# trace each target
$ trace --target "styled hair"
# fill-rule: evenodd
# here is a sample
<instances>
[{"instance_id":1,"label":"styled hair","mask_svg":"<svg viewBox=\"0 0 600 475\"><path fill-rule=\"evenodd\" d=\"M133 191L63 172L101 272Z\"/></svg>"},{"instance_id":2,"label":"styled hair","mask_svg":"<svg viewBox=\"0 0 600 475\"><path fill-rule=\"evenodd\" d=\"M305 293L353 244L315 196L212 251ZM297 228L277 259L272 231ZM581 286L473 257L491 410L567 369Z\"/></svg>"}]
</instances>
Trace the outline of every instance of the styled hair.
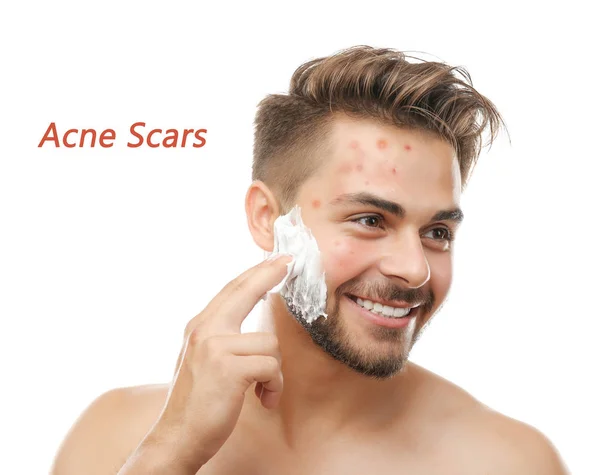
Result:
<instances>
[{"instance_id":1,"label":"styled hair","mask_svg":"<svg viewBox=\"0 0 600 475\"><path fill-rule=\"evenodd\" d=\"M361 45L342 50L330 56L311 60L298 67L291 78L289 94L270 94L259 103L255 119L255 132L252 179L262 181L273 190L284 211L292 206L299 188L318 168L320 162L316 159L328 151L328 138L335 115L341 112L358 119L369 119L407 129L423 132L444 140L452 146L459 162L461 175L461 190L465 188L482 148L492 144L504 122L493 103L473 88L470 75L464 67L423 60L390 48L376 48ZM489 141L482 145L485 129L489 129ZM409 63L406 58L416 59L421 62Z\"/></svg>"}]
</instances>

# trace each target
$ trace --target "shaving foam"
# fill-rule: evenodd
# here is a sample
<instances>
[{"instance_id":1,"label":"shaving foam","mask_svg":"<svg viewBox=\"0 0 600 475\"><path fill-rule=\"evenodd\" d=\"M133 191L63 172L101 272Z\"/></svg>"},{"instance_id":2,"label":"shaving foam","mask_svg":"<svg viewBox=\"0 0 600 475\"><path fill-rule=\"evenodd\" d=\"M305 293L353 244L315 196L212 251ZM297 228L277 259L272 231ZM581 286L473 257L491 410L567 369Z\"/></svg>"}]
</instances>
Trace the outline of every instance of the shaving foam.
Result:
<instances>
[{"instance_id":1,"label":"shaving foam","mask_svg":"<svg viewBox=\"0 0 600 475\"><path fill-rule=\"evenodd\" d=\"M274 224L274 248L269 257L279 254L287 254L292 256L293 260L287 264L287 276L268 293L280 293L295 313L300 315L306 322L311 323L321 316L328 318L325 312L327 291L318 245L310 230L302 222L300 207L296 205L289 213L278 217Z\"/></svg>"}]
</instances>

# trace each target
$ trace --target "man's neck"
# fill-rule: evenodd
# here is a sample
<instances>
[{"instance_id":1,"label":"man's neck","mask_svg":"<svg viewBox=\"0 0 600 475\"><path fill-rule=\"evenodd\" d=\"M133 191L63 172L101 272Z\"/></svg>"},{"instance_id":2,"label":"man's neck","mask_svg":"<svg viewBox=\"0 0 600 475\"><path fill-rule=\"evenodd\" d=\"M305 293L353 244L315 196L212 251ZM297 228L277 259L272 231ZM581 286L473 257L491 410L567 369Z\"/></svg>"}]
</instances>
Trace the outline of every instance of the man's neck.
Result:
<instances>
[{"instance_id":1,"label":"man's neck","mask_svg":"<svg viewBox=\"0 0 600 475\"><path fill-rule=\"evenodd\" d=\"M375 430L391 420L398 420L402 413L409 413L416 382L414 372L414 365L408 364L404 370L390 379L380 380L360 374L333 358L315 344L309 335L287 311L279 296L270 296L264 306L259 329L273 331L278 336L282 358L282 369L284 381L284 389L278 408L268 411L257 404L256 411L264 412L263 417L268 417L273 424L279 425L290 445L296 445L306 438L327 437L334 433Z\"/></svg>"}]
</instances>

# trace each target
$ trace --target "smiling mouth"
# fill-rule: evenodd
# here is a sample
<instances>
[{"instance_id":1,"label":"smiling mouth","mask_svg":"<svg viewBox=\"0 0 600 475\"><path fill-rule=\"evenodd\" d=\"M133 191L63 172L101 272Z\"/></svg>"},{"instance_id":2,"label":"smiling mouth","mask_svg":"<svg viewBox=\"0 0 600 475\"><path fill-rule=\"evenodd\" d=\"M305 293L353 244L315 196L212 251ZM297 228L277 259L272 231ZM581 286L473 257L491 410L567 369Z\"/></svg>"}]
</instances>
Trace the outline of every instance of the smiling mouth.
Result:
<instances>
[{"instance_id":1,"label":"smiling mouth","mask_svg":"<svg viewBox=\"0 0 600 475\"><path fill-rule=\"evenodd\" d=\"M414 316L420 307L420 305L412 306L405 302L392 303L391 301L370 300L365 298L358 297L351 294L345 294L347 297L361 307L376 315L391 318L402 318Z\"/></svg>"}]
</instances>

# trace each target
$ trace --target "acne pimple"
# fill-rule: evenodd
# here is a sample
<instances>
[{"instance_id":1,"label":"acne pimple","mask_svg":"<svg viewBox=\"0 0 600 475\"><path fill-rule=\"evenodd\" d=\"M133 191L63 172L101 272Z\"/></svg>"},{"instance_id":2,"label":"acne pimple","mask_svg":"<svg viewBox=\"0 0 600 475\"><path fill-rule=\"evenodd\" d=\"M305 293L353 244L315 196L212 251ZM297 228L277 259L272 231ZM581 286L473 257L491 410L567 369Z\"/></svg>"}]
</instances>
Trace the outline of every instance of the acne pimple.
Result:
<instances>
[{"instance_id":1,"label":"acne pimple","mask_svg":"<svg viewBox=\"0 0 600 475\"><path fill-rule=\"evenodd\" d=\"M346 163L345 163L341 165L339 170L340 170L341 173L347 173L351 171L352 167L350 164Z\"/></svg>"},{"instance_id":2,"label":"acne pimple","mask_svg":"<svg viewBox=\"0 0 600 475\"><path fill-rule=\"evenodd\" d=\"M392 168L392 174L396 174L397 172L396 168L394 168L396 167Z\"/></svg>"},{"instance_id":3,"label":"acne pimple","mask_svg":"<svg viewBox=\"0 0 600 475\"><path fill-rule=\"evenodd\" d=\"M319 208L321 204L319 200L315 200L312 202L312 206L315 208Z\"/></svg>"},{"instance_id":4,"label":"acne pimple","mask_svg":"<svg viewBox=\"0 0 600 475\"><path fill-rule=\"evenodd\" d=\"M380 149L385 149L387 146L387 141L383 139L379 139L377 143L377 147Z\"/></svg>"},{"instance_id":5,"label":"acne pimple","mask_svg":"<svg viewBox=\"0 0 600 475\"><path fill-rule=\"evenodd\" d=\"M369 185L369 181L365 181L364 183L365 185Z\"/></svg>"},{"instance_id":6,"label":"acne pimple","mask_svg":"<svg viewBox=\"0 0 600 475\"><path fill-rule=\"evenodd\" d=\"M359 145L358 141L355 140L350 142L350 147L354 149L356 149L360 146Z\"/></svg>"},{"instance_id":7,"label":"acne pimple","mask_svg":"<svg viewBox=\"0 0 600 475\"><path fill-rule=\"evenodd\" d=\"M356 167L356 170L360 172L360 170L361 172L363 168L362 164L358 164Z\"/></svg>"},{"instance_id":8,"label":"acne pimple","mask_svg":"<svg viewBox=\"0 0 600 475\"><path fill-rule=\"evenodd\" d=\"M409 151L411 150L411 146L407 144L407 145L404 146L405 150Z\"/></svg>"},{"instance_id":9,"label":"acne pimple","mask_svg":"<svg viewBox=\"0 0 600 475\"><path fill-rule=\"evenodd\" d=\"M339 246L340 242L337 240L335 241L334 242L334 246Z\"/></svg>"}]
</instances>

